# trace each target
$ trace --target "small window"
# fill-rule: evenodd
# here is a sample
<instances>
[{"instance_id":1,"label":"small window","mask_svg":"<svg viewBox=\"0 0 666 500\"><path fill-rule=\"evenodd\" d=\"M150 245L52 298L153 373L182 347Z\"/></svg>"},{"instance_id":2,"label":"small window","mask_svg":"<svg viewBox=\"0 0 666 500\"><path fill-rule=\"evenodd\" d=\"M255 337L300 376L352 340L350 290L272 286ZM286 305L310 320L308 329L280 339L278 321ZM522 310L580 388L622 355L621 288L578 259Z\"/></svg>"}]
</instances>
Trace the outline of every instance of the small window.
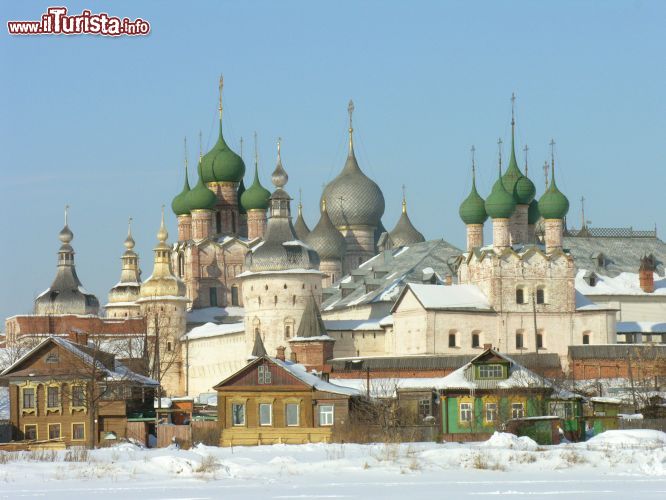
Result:
<instances>
[{"instance_id":1,"label":"small window","mask_svg":"<svg viewBox=\"0 0 666 500\"><path fill-rule=\"evenodd\" d=\"M172 343L173 342L169 341L167 343L167 350L168 352L172 351Z\"/></svg>"},{"instance_id":2,"label":"small window","mask_svg":"<svg viewBox=\"0 0 666 500\"><path fill-rule=\"evenodd\" d=\"M456 347L456 334L454 333L450 333L448 337L448 345L450 348L455 347Z\"/></svg>"},{"instance_id":3,"label":"small window","mask_svg":"<svg viewBox=\"0 0 666 500\"><path fill-rule=\"evenodd\" d=\"M278 298L276 294L274 297L274 305L277 305L278 301Z\"/></svg>"},{"instance_id":4,"label":"small window","mask_svg":"<svg viewBox=\"0 0 666 500\"><path fill-rule=\"evenodd\" d=\"M283 288L286 289L287 289L287 284L283 284Z\"/></svg>"},{"instance_id":5,"label":"small window","mask_svg":"<svg viewBox=\"0 0 666 500\"><path fill-rule=\"evenodd\" d=\"M479 365L479 379L497 379L503 377L503 370L501 364L490 364L486 365Z\"/></svg>"},{"instance_id":6,"label":"small window","mask_svg":"<svg viewBox=\"0 0 666 500\"><path fill-rule=\"evenodd\" d=\"M597 279L595 275L591 275L589 278L589 284L591 287L595 287L597 283Z\"/></svg>"},{"instance_id":7,"label":"small window","mask_svg":"<svg viewBox=\"0 0 666 500\"><path fill-rule=\"evenodd\" d=\"M73 423L72 426L72 440L84 440L85 438L85 425L82 423Z\"/></svg>"},{"instance_id":8,"label":"small window","mask_svg":"<svg viewBox=\"0 0 666 500\"><path fill-rule=\"evenodd\" d=\"M239 306L239 300L238 287L236 286L232 286L231 289L231 300L232 306Z\"/></svg>"},{"instance_id":9,"label":"small window","mask_svg":"<svg viewBox=\"0 0 666 500\"><path fill-rule=\"evenodd\" d=\"M475 333L473 333L472 336L472 348L478 348L480 345L480 338L479 334Z\"/></svg>"},{"instance_id":10,"label":"small window","mask_svg":"<svg viewBox=\"0 0 666 500\"><path fill-rule=\"evenodd\" d=\"M545 293L544 288L540 287L536 289L536 303L539 304L545 304Z\"/></svg>"},{"instance_id":11,"label":"small window","mask_svg":"<svg viewBox=\"0 0 666 500\"><path fill-rule=\"evenodd\" d=\"M258 384L264 385L265 384L272 384L272 375L268 366L269 365L262 365L258 367Z\"/></svg>"},{"instance_id":12,"label":"small window","mask_svg":"<svg viewBox=\"0 0 666 500\"><path fill-rule=\"evenodd\" d=\"M238 403L232 403L232 426L245 426L245 405Z\"/></svg>"},{"instance_id":13,"label":"small window","mask_svg":"<svg viewBox=\"0 0 666 500\"><path fill-rule=\"evenodd\" d=\"M291 329L290 325L285 325L285 337L288 338L291 336Z\"/></svg>"},{"instance_id":14,"label":"small window","mask_svg":"<svg viewBox=\"0 0 666 500\"><path fill-rule=\"evenodd\" d=\"M524 290L523 288L517 288L516 291L516 303L519 304L523 304L525 303Z\"/></svg>"},{"instance_id":15,"label":"small window","mask_svg":"<svg viewBox=\"0 0 666 500\"><path fill-rule=\"evenodd\" d=\"M35 409L35 388L23 388L23 403L22 407L25 409Z\"/></svg>"},{"instance_id":16,"label":"small window","mask_svg":"<svg viewBox=\"0 0 666 500\"><path fill-rule=\"evenodd\" d=\"M60 403L59 391L59 387L53 386L49 386L47 389L47 408L55 408L59 407Z\"/></svg>"},{"instance_id":17,"label":"small window","mask_svg":"<svg viewBox=\"0 0 666 500\"><path fill-rule=\"evenodd\" d=\"M472 418L472 404L470 403L460 403L459 410L460 408L460 421L463 422L471 422Z\"/></svg>"},{"instance_id":18,"label":"small window","mask_svg":"<svg viewBox=\"0 0 666 500\"><path fill-rule=\"evenodd\" d=\"M268 403L260 403L259 406L259 421L261 426L268 426L272 425L272 404Z\"/></svg>"},{"instance_id":19,"label":"small window","mask_svg":"<svg viewBox=\"0 0 666 500\"><path fill-rule=\"evenodd\" d=\"M543 334L541 333L537 333L536 338L536 343L537 349L542 349L543 347Z\"/></svg>"},{"instance_id":20,"label":"small window","mask_svg":"<svg viewBox=\"0 0 666 500\"><path fill-rule=\"evenodd\" d=\"M81 407L85 405L85 398L84 387L80 385L75 385L77 386L72 386L71 392L72 402L72 407Z\"/></svg>"},{"instance_id":21,"label":"small window","mask_svg":"<svg viewBox=\"0 0 666 500\"><path fill-rule=\"evenodd\" d=\"M495 403L486 403L485 408L485 418L487 422L495 422L497 418L497 404Z\"/></svg>"},{"instance_id":22,"label":"small window","mask_svg":"<svg viewBox=\"0 0 666 500\"><path fill-rule=\"evenodd\" d=\"M213 307L218 307L217 289L216 287L212 287L210 288L209 289L209 296L210 306Z\"/></svg>"},{"instance_id":23,"label":"small window","mask_svg":"<svg viewBox=\"0 0 666 500\"><path fill-rule=\"evenodd\" d=\"M524 407L523 403L512 403L511 408L512 414L512 418L515 419L524 418Z\"/></svg>"},{"instance_id":24,"label":"small window","mask_svg":"<svg viewBox=\"0 0 666 500\"><path fill-rule=\"evenodd\" d=\"M50 440L55 439L59 439L61 436L61 428L60 424L48 424L48 435Z\"/></svg>"},{"instance_id":25,"label":"small window","mask_svg":"<svg viewBox=\"0 0 666 500\"><path fill-rule=\"evenodd\" d=\"M37 439L37 425L25 425L24 428L24 439L30 441L38 440Z\"/></svg>"},{"instance_id":26,"label":"small window","mask_svg":"<svg viewBox=\"0 0 666 500\"><path fill-rule=\"evenodd\" d=\"M427 417L432 416L432 403L431 399L421 399L418 404L419 410L419 415L422 420Z\"/></svg>"},{"instance_id":27,"label":"small window","mask_svg":"<svg viewBox=\"0 0 666 500\"><path fill-rule=\"evenodd\" d=\"M59 358L57 353L56 352L52 352L47 355L45 362L48 364L55 364L59 362Z\"/></svg>"},{"instance_id":28,"label":"small window","mask_svg":"<svg viewBox=\"0 0 666 500\"><path fill-rule=\"evenodd\" d=\"M299 426L299 404L294 403L286 404L286 426Z\"/></svg>"},{"instance_id":29,"label":"small window","mask_svg":"<svg viewBox=\"0 0 666 500\"><path fill-rule=\"evenodd\" d=\"M517 333L516 336L516 340L515 345L516 343L516 349L523 349L524 347L523 338L523 334L521 333Z\"/></svg>"},{"instance_id":30,"label":"small window","mask_svg":"<svg viewBox=\"0 0 666 500\"><path fill-rule=\"evenodd\" d=\"M590 335L588 334L583 334L583 338L582 341L584 345L586 345L590 344Z\"/></svg>"},{"instance_id":31,"label":"small window","mask_svg":"<svg viewBox=\"0 0 666 500\"><path fill-rule=\"evenodd\" d=\"M296 303L296 295L293 295L292 298L292 305L295 305Z\"/></svg>"},{"instance_id":32,"label":"small window","mask_svg":"<svg viewBox=\"0 0 666 500\"><path fill-rule=\"evenodd\" d=\"M334 405L320 405L319 408L319 422L320 426L332 426L334 422Z\"/></svg>"}]
</instances>

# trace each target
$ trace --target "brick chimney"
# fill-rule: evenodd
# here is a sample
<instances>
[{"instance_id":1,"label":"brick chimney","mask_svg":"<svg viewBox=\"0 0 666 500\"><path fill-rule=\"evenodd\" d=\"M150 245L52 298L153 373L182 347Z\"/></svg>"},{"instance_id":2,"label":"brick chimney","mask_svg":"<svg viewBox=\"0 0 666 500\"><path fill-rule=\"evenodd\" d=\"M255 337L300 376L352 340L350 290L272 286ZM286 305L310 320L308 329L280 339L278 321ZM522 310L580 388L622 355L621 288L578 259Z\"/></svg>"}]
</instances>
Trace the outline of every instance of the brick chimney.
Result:
<instances>
[{"instance_id":1,"label":"brick chimney","mask_svg":"<svg viewBox=\"0 0 666 500\"><path fill-rule=\"evenodd\" d=\"M639 283L642 290L646 293L654 293L654 273L655 267L653 258L650 256L645 256L640 259L639 276Z\"/></svg>"},{"instance_id":2,"label":"brick chimney","mask_svg":"<svg viewBox=\"0 0 666 500\"><path fill-rule=\"evenodd\" d=\"M290 340L290 344L292 355L296 357L298 363L302 364L309 369L315 369L319 371L323 370L327 361L333 357L333 347L335 342L333 338L325 339L310 339Z\"/></svg>"},{"instance_id":3,"label":"brick chimney","mask_svg":"<svg viewBox=\"0 0 666 500\"><path fill-rule=\"evenodd\" d=\"M452 276L451 274L447 274L445 277L445 285L447 286L451 286L452 284Z\"/></svg>"},{"instance_id":4,"label":"brick chimney","mask_svg":"<svg viewBox=\"0 0 666 500\"><path fill-rule=\"evenodd\" d=\"M276 358L282 361L285 361L285 349L287 349L283 346L278 346L276 349L277 353L276 354Z\"/></svg>"},{"instance_id":5,"label":"brick chimney","mask_svg":"<svg viewBox=\"0 0 666 500\"><path fill-rule=\"evenodd\" d=\"M67 339L71 342L76 343L80 345L87 346L88 344L88 335L87 333L77 329L73 329L68 332Z\"/></svg>"}]
</instances>

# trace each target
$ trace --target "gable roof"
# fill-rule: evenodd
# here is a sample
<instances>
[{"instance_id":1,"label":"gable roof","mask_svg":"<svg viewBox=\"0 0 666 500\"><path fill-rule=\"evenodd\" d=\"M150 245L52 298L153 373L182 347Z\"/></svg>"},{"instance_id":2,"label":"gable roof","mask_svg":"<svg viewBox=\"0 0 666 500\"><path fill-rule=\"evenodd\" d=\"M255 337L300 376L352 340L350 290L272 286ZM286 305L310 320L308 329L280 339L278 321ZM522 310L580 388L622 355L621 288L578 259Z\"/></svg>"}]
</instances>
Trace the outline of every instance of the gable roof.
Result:
<instances>
[{"instance_id":1,"label":"gable roof","mask_svg":"<svg viewBox=\"0 0 666 500\"><path fill-rule=\"evenodd\" d=\"M422 283L427 278L441 283L446 275L456 276L458 257L463 251L443 240L431 240L407 246L386 250L365 262L325 291L328 296L323 302L321 307L323 311L375 303L393 304L407 283ZM343 297L343 289L347 290Z\"/></svg>"},{"instance_id":2,"label":"gable roof","mask_svg":"<svg viewBox=\"0 0 666 500\"><path fill-rule=\"evenodd\" d=\"M463 310L493 312L494 311L487 298L477 285L433 285L413 284L409 283L403 290L400 296L393 306L392 311L396 310L405 294L410 290L425 310Z\"/></svg>"},{"instance_id":3,"label":"gable roof","mask_svg":"<svg viewBox=\"0 0 666 500\"><path fill-rule=\"evenodd\" d=\"M288 361L284 361L264 355L255 359L242 368L213 387L216 390L222 387L232 380L244 373L253 369L263 361L265 360L283 370L313 390L349 396L358 396L362 393L355 389L341 386L324 381L315 374L307 372L306 368L302 365ZM270 385L261 387L270 390Z\"/></svg>"},{"instance_id":4,"label":"gable roof","mask_svg":"<svg viewBox=\"0 0 666 500\"><path fill-rule=\"evenodd\" d=\"M96 369L103 376L108 380L123 381L132 381L142 385L155 386L159 386L158 382L148 377L135 373L115 358L113 354L109 353L86 346L80 345L60 337L49 336L10 366L3 371L0 376L8 376L13 371L40 351L49 344L53 344L66 350L82 361L85 364Z\"/></svg>"}]
</instances>

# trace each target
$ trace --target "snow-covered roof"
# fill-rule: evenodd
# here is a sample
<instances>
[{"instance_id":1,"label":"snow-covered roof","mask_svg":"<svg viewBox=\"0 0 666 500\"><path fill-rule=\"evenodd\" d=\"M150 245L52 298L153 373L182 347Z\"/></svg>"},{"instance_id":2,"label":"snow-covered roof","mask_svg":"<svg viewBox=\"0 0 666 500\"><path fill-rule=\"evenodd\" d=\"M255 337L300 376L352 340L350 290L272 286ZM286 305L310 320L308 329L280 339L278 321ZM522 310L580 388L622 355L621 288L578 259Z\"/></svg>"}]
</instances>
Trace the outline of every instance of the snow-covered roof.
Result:
<instances>
[{"instance_id":1,"label":"snow-covered roof","mask_svg":"<svg viewBox=\"0 0 666 500\"><path fill-rule=\"evenodd\" d=\"M245 313L244 308L236 306L230 306L226 307L209 307L197 309L193 309L187 312L187 323L193 323L223 322L225 318L234 317L244 317Z\"/></svg>"},{"instance_id":2,"label":"snow-covered roof","mask_svg":"<svg viewBox=\"0 0 666 500\"><path fill-rule=\"evenodd\" d=\"M621 272L616 276L612 277L602 274L603 271L590 271L585 269L580 269L577 273L575 279L575 286L578 291L587 296L592 296L599 295L604 296L609 295L613 296L622 295L643 296L666 295L666 278L662 278L656 273L654 273L654 292L650 293L644 292L640 287L638 274L631 272ZM596 275L595 286L592 286L585 280L586 274L592 272Z\"/></svg>"},{"instance_id":3,"label":"snow-covered roof","mask_svg":"<svg viewBox=\"0 0 666 500\"><path fill-rule=\"evenodd\" d=\"M201 326L193 328L192 330L181 337L181 340L193 340L197 339L208 338L240 333L244 332L244 323L242 322L237 323L219 324L209 322Z\"/></svg>"},{"instance_id":4,"label":"snow-covered roof","mask_svg":"<svg viewBox=\"0 0 666 500\"><path fill-rule=\"evenodd\" d=\"M576 288L575 292L576 310L579 311L595 311L613 309L606 306L602 307L592 301L578 290Z\"/></svg>"},{"instance_id":5,"label":"snow-covered roof","mask_svg":"<svg viewBox=\"0 0 666 500\"><path fill-rule=\"evenodd\" d=\"M493 310L487 298L478 286L465 284L463 285L435 285L409 284L408 289L412 291L424 308L430 310L436 310L451 309L455 310L466 309L480 311L491 311Z\"/></svg>"},{"instance_id":6,"label":"snow-covered roof","mask_svg":"<svg viewBox=\"0 0 666 500\"><path fill-rule=\"evenodd\" d=\"M356 396L361 395L360 391L354 388L347 387L329 382L323 380L313 373L309 373L303 365L287 361L283 361L276 358L268 358L273 362L284 369L303 382L317 390L325 392L350 396Z\"/></svg>"},{"instance_id":7,"label":"snow-covered roof","mask_svg":"<svg viewBox=\"0 0 666 500\"><path fill-rule=\"evenodd\" d=\"M616 322L616 329L617 333L666 333L666 322L657 322L632 321L628 322Z\"/></svg>"},{"instance_id":8,"label":"snow-covered roof","mask_svg":"<svg viewBox=\"0 0 666 500\"><path fill-rule=\"evenodd\" d=\"M343 331L382 330L381 322L380 319L368 319L364 320L324 320L324 323L328 331Z\"/></svg>"}]
</instances>

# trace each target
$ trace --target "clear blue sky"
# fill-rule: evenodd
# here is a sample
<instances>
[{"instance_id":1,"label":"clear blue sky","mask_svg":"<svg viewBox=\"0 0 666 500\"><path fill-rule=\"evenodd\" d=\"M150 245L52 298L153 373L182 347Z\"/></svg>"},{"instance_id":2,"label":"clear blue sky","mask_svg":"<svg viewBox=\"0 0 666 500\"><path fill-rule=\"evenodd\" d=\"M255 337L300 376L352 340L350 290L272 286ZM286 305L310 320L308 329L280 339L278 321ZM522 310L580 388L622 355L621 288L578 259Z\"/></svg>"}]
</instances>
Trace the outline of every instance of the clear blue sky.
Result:
<instances>
[{"instance_id":1,"label":"clear blue sky","mask_svg":"<svg viewBox=\"0 0 666 500\"><path fill-rule=\"evenodd\" d=\"M470 186L469 147L476 144L480 192L486 196L496 175L496 141L501 135L508 144L510 129L510 94L517 92L517 146L529 144L532 177L543 192L542 166L552 136L557 141L558 184L571 201L570 225L579 226L580 196L587 198L587 216L595 226L628 226L666 230L666 218L663 207L666 123L666 1L559 1L415 2L268 2L65 2L72 13L87 8L151 22L150 36L118 39L89 36L10 37L6 32L6 19L38 19L52 2L3 2L0 47L2 65L0 131L2 268L0 317L31 312L33 297L49 286L54 275L64 204L70 204L78 273L84 284L105 303L108 289L118 281L127 217L132 215L145 278L149 277L161 203L167 205L182 186L183 136L190 138L190 160L195 161L199 129L203 131L205 149L213 144L216 132L218 74L225 74L225 137L234 146L244 136L249 180L251 136L258 131L262 180L266 186L275 161L275 138L283 137L283 160L290 177L287 188L294 198L302 187L306 218L311 227L316 223L320 186L332 178L344 165L348 99L356 102L357 152L362 169L379 183L388 202L383 224L390 230L400 213L400 185L406 184L410 217L426 236L464 245L464 227L456 213ZM171 240L175 235L175 217L168 211Z\"/></svg>"}]
</instances>

